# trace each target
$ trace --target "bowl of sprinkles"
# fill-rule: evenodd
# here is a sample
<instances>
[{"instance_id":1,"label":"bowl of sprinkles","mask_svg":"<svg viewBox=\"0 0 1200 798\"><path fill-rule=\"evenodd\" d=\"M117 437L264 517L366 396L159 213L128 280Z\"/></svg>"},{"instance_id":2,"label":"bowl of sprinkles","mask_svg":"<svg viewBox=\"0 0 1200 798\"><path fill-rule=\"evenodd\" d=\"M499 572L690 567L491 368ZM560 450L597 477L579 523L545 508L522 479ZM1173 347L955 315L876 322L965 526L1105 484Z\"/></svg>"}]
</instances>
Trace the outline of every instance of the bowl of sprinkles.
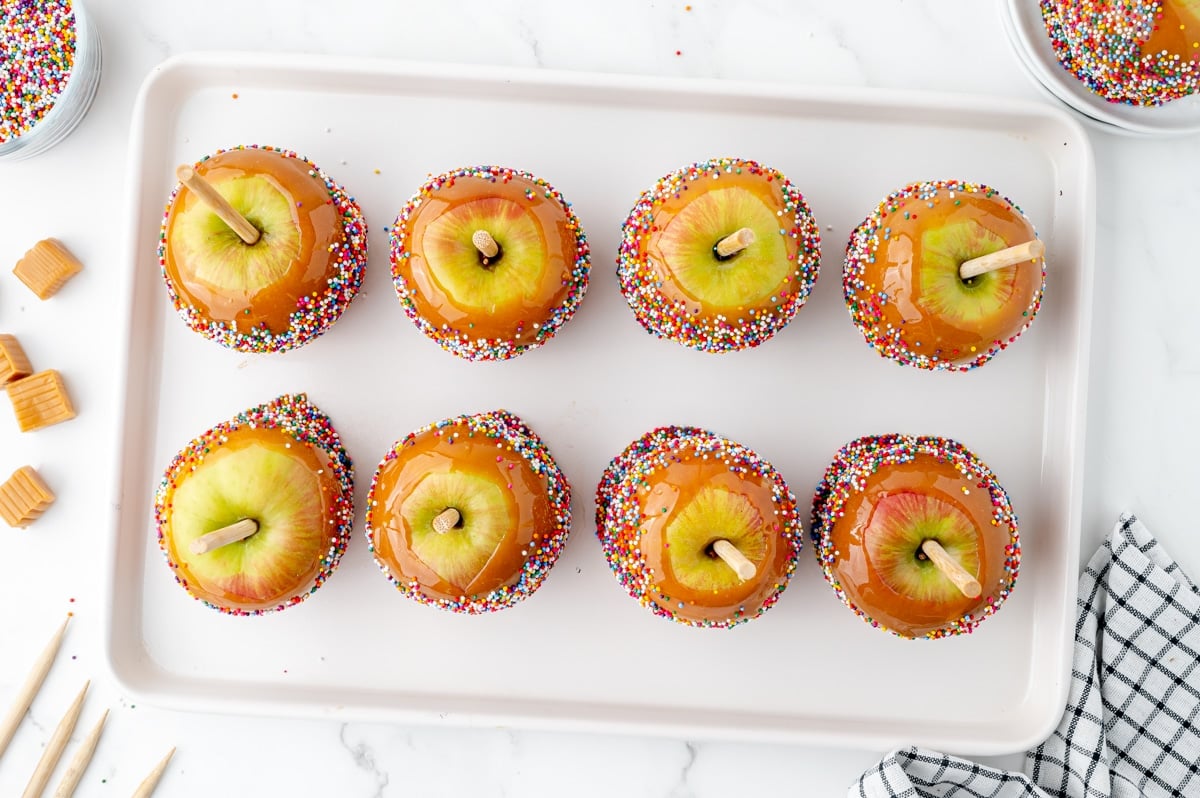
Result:
<instances>
[{"instance_id":1,"label":"bowl of sprinkles","mask_svg":"<svg viewBox=\"0 0 1200 798\"><path fill-rule=\"evenodd\" d=\"M41 153L63 140L84 117L95 95L101 72L101 46L98 32L77 0L0 0L0 161L21 160Z\"/></svg>"},{"instance_id":2,"label":"bowl of sprinkles","mask_svg":"<svg viewBox=\"0 0 1200 798\"><path fill-rule=\"evenodd\" d=\"M1070 0L1000 0L1002 21L1016 55L1041 89L1083 116L1085 121L1106 132L1138 136L1182 135L1200 132L1200 15L1184 0L1131 0L1125 3Z\"/></svg>"}]
</instances>

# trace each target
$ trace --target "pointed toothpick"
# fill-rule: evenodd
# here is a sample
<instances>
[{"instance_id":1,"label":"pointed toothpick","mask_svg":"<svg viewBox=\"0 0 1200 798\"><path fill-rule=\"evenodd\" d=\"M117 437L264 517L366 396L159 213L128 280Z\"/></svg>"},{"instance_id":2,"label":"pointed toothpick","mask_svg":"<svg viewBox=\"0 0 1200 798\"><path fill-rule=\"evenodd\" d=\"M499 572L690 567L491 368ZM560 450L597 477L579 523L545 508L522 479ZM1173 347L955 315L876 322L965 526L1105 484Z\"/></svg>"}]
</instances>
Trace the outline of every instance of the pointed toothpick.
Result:
<instances>
[{"instance_id":1,"label":"pointed toothpick","mask_svg":"<svg viewBox=\"0 0 1200 798\"><path fill-rule=\"evenodd\" d=\"M90 684L90 680L83 687L54 731L50 740L47 744L31 778L21 798L41 798L47 783L64 750L77 723Z\"/></svg>"},{"instance_id":2,"label":"pointed toothpick","mask_svg":"<svg viewBox=\"0 0 1200 798\"><path fill-rule=\"evenodd\" d=\"M69 764L52 798L71 798L94 754L110 711L106 709L100 719L85 739Z\"/></svg>"},{"instance_id":3,"label":"pointed toothpick","mask_svg":"<svg viewBox=\"0 0 1200 798\"><path fill-rule=\"evenodd\" d=\"M153 793L159 781L167 768L168 764L177 748L172 747L151 772L141 783L133 794L132 798L149 798Z\"/></svg>"},{"instance_id":4,"label":"pointed toothpick","mask_svg":"<svg viewBox=\"0 0 1200 798\"><path fill-rule=\"evenodd\" d=\"M35 663L12 706L0 724L0 758L2 756L38 692L54 661L59 649L71 616L68 615L47 645Z\"/></svg>"}]
</instances>

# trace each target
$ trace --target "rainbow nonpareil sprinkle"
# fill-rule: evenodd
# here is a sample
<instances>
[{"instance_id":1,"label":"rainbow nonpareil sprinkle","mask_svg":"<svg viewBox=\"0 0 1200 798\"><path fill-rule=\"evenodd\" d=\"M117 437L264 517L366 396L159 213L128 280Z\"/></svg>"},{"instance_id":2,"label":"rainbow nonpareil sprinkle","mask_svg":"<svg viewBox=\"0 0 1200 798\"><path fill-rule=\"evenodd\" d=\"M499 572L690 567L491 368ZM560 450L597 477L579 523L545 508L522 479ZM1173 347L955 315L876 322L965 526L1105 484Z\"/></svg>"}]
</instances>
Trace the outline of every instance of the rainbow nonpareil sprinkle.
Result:
<instances>
[{"instance_id":1,"label":"rainbow nonpareil sprinkle","mask_svg":"<svg viewBox=\"0 0 1200 798\"><path fill-rule=\"evenodd\" d=\"M1193 11L1176 8L1183 3L1176 0L1040 0L1044 26L1055 54L1062 66L1087 86L1089 90L1111 103L1153 107L1194 94L1200 89L1200 22ZM1162 26L1178 28L1177 44L1171 42Z\"/></svg>"},{"instance_id":2,"label":"rainbow nonpareil sprinkle","mask_svg":"<svg viewBox=\"0 0 1200 798\"><path fill-rule=\"evenodd\" d=\"M6 143L28 132L46 117L64 91L74 69L78 42L75 16L70 0L4 0L0 5L0 144Z\"/></svg>"}]
</instances>

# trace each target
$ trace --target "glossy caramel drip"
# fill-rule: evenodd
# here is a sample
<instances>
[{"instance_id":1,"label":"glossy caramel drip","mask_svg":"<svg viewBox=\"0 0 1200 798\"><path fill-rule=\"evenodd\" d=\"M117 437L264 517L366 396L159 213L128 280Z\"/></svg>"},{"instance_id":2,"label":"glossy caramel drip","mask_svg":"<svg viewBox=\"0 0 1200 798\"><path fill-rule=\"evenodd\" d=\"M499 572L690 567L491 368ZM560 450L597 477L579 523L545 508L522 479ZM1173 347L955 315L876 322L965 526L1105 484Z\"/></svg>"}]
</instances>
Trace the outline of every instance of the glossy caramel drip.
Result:
<instances>
[{"instance_id":1,"label":"glossy caramel drip","mask_svg":"<svg viewBox=\"0 0 1200 798\"><path fill-rule=\"evenodd\" d=\"M418 314L437 329L447 326L467 334L471 337L523 342L532 340L536 331L534 325L544 323L568 297L577 251L576 235L562 206L555 197L547 196L546 188L518 175L506 180L490 180L464 174L439 187L424 198L401 233L403 246L410 255L395 266L413 290L411 297ZM547 258L537 289L531 295L520 298L505 308L484 312L457 301L450 290L438 282L427 261L424 239L428 227L444 214L484 198L495 198L518 205L532 218L538 230Z\"/></svg>"},{"instance_id":2,"label":"glossy caramel drip","mask_svg":"<svg viewBox=\"0 0 1200 798\"><path fill-rule=\"evenodd\" d=\"M720 620L732 618L741 608L749 616L784 582L791 548L779 535L784 529L773 498L771 481L753 473L735 474L722 462L697 457L691 452L680 454L680 460L653 474L638 495L643 519L638 545L653 576L648 578L658 592L648 591L649 598L676 616L697 620ZM744 496L751 504L765 528L766 553L753 578L728 589L717 591L699 591L688 588L677 579L672 569L669 549L666 545L666 531L677 515L707 486L722 488Z\"/></svg>"},{"instance_id":3,"label":"glossy caramel drip","mask_svg":"<svg viewBox=\"0 0 1200 798\"><path fill-rule=\"evenodd\" d=\"M907 636L921 636L983 606L1000 587L1005 574L1006 547L1010 542L1010 528L993 524L991 495L987 489L966 478L949 463L926 454L918 454L913 461L894 465L886 465L866 479L863 487L848 498L843 513L833 524L829 535L836 555L832 568L848 599L880 624ZM868 553L866 538L873 533L872 516L880 499L903 491L932 495L961 511L970 519L975 529L980 568L977 578L983 589L982 596L973 600L961 594L946 602L923 601L897 592L877 572Z\"/></svg>"},{"instance_id":4,"label":"glossy caramel drip","mask_svg":"<svg viewBox=\"0 0 1200 798\"><path fill-rule=\"evenodd\" d=\"M240 149L221 153L197 165L195 173L219 187L222 182L244 177L261 176L285 196L292 208L292 222L300 232L300 243L282 280L254 289L217 285L200 278L197 273L198 266L189 257L177 253L170 245L178 218L201 201L190 191L182 186L169 209L166 224L165 268L168 278L182 301L213 322L233 323L241 334L264 325L273 333L282 334L288 330L291 315L296 312L299 300L320 295L326 288L329 277L335 273L336 254L345 241L342 221L324 182L305 161L268 150ZM239 244L249 250L273 246L271 236L265 233L254 245Z\"/></svg>"},{"instance_id":5,"label":"glossy caramel drip","mask_svg":"<svg viewBox=\"0 0 1200 798\"><path fill-rule=\"evenodd\" d=\"M967 361L1001 341L1005 342L1020 331L1026 320L1025 314L1042 283L1042 263L1026 262L991 273L990 278L1003 290L1011 292L1002 311L975 323L957 322L937 312L928 298L919 273L923 254L922 239L923 231L970 220L977 223L1004 241L1007 248L1036 238L1033 226L1001 196L961 191L939 191L935 203L917 197L909 198L880 222L879 231L891 230L887 238L881 234L874 261L864 264L863 281L887 295L887 302L882 304L880 326L899 329L905 342L916 354L939 355L941 360Z\"/></svg>"},{"instance_id":6,"label":"glossy caramel drip","mask_svg":"<svg viewBox=\"0 0 1200 798\"><path fill-rule=\"evenodd\" d=\"M424 594L434 599L456 600L464 596L481 596L518 580L528 552L554 528L554 518L545 481L535 473L523 457L506 446L497 446L498 439L482 435L468 436L466 425L455 425L422 432L407 442L397 456L382 465L373 490L372 533L377 558L386 564L393 578L405 583L416 582ZM419 559L412 549L412 532L401 508L425 475L456 472L490 480L506 494L509 528L482 569L466 584L455 584L445 579L430 565Z\"/></svg>"}]
</instances>

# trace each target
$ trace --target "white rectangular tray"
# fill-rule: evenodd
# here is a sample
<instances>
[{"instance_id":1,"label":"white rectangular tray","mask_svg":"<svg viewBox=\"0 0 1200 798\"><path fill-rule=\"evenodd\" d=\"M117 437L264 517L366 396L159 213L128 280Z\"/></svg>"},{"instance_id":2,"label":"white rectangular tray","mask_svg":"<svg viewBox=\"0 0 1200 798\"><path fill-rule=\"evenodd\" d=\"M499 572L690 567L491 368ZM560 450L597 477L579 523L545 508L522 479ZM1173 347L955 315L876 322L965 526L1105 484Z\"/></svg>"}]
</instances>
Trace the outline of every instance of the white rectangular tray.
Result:
<instances>
[{"instance_id":1,"label":"white rectangular tray","mask_svg":"<svg viewBox=\"0 0 1200 798\"><path fill-rule=\"evenodd\" d=\"M1094 190L1091 148L1079 125L1053 109L1000 99L406 64L315 57L212 54L171 59L150 74L135 109L131 135L127 330L108 577L107 656L116 679L141 700L194 709L833 743L877 747L916 742L973 754L1017 751L1047 734L1064 706L1077 571L1086 377L1090 318ZM594 533L593 492L608 460L642 432L668 422L706 426L754 448L778 468L804 505L836 450L855 436L892 431L953 436L975 450L1000 475L1020 516L1025 557L1012 600L974 635L929 643L903 641L872 629L839 604L819 573L808 541L789 589L768 615L731 631L689 629L655 618L626 595L609 572ZM154 252L174 166L238 143L273 144L306 153L360 200L370 225L370 263L363 292L328 335L283 356L245 356L188 332L169 306ZM152 491L174 452L212 424L285 391L303 391L332 417L357 465L359 516L354 538L339 570L311 600L284 612L251 619L224 617L192 600L175 583L156 546L151 518ZM372 564L362 532L361 507L373 469L394 440L431 420L500 407L517 412L544 438L574 487L574 529L563 556L538 594L511 610L488 617L462 617L411 603L392 589ZM756 159L781 169L806 195L822 230L824 259L816 290L790 327L757 350L715 357L646 336L619 295L613 266L622 221L641 191L676 166L724 154ZM951 178L987 182L1020 203L1048 243L1049 282L1044 308L1028 334L985 368L966 375L926 373L888 363L865 346L846 313L840 290L841 258L849 232L887 192L914 180ZM573 201L595 253L591 288L576 318L547 346L507 363L473 365L441 352L404 317L390 284L385 228L428 173L480 162L514 166L542 175Z\"/></svg>"}]
</instances>

